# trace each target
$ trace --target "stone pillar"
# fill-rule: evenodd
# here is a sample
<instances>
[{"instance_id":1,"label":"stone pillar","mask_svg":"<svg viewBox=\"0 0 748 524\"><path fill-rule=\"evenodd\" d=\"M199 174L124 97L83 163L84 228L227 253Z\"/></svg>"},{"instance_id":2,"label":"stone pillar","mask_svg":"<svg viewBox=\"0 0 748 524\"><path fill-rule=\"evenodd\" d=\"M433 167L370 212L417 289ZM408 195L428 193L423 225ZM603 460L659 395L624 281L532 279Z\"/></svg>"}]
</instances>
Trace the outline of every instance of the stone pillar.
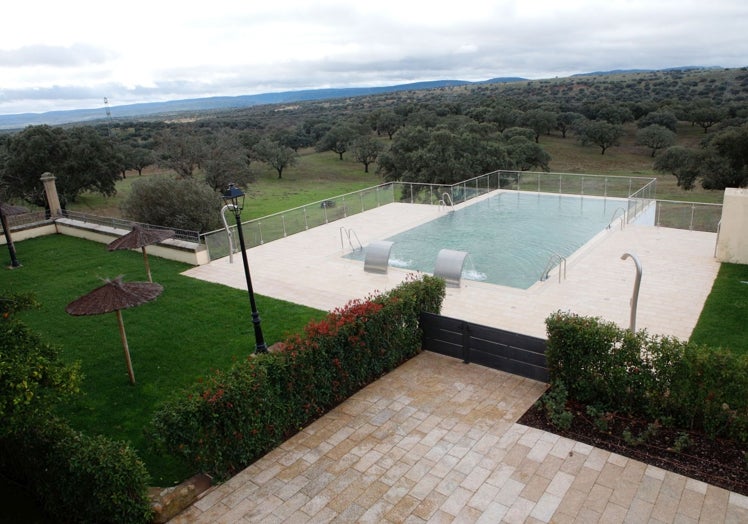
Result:
<instances>
[{"instance_id":1,"label":"stone pillar","mask_svg":"<svg viewBox=\"0 0 748 524\"><path fill-rule=\"evenodd\" d=\"M726 188L724 193L721 223L717 244L716 255L718 261L741 264L748 264L748 217L748 188Z\"/></svg>"},{"instance_id":2,"label":"stone pillar","mask_svg":"<svg viewBox=\"0 0 748 524\"><path fill-rule=\"evenodd\" d=\"M61 215L62 211L55 183L56 178L51 172L46 172L41 175L41 180L44 184L44 188L50 213L50 218L55 218Z\"/></svg>"}]
</instances>

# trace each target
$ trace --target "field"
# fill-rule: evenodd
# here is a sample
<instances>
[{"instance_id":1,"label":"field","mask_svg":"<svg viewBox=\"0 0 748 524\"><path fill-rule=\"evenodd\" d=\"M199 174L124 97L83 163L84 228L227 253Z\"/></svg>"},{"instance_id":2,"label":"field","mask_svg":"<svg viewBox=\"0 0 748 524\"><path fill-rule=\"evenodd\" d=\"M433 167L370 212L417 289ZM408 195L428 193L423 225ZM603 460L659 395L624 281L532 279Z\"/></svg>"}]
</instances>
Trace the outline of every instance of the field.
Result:
<instances>
[{"instance_id":1,"label":"field","mask_svg":"<svg viewBox=\"0 0 748 524\"><path fill-rule=\"evenodd\" d=\"M278 179L276 172L260 163L255 163L250 167L257 180L245 189L249 197L242 217L245 221L379 184L383 181L376 173L376 165L370 166L370 173L365 173L362 164L355 162L350 154L345 154L342 161L332 152L317 153L312 148L301 150L298 164L285 170L282 178ZM669 200L722 203L722 191L708 191L699 187L688 192L677 187L675 177L655 172L652 168L652 159L647 149L635 144L636 127L629 124L619 146L609 148L603 156L597 146L583 146L571 135L564 139L557 133L540 137L540 143L551 155L550 170L554 172L579 173L619 176L644 176L657 178L657 199ZM131 186L140 178L136 172L129 172L126 178L117 183L117 196L107 198L91 193L85 193L69 208L76 211L106 216L121 217L120 202L129 194ZM695 145L704 136L701 128L683 124L678 129L679 144ZM167 171L156 167L145 169L142 177L162 175Z\"/></svg>"}]
</instances>

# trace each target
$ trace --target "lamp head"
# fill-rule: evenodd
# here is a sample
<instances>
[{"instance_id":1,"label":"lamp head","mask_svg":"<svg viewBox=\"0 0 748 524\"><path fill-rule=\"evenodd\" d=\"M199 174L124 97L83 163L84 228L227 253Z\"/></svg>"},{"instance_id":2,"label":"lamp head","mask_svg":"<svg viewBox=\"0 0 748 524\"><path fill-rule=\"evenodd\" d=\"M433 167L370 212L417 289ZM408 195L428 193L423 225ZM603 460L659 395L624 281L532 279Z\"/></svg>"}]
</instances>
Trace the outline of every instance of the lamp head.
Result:
<instances>
[{"instance_id":1,"label":"lamp head","mask_svg":"<svg viewBox=\"0 0 748 524\"><path fill-rule=\"evenodd\" d=\"M227 189L222 196L226 204L232 204L234 212L238 217L243 209L245 196L246 196L244 192L233 183L230 183Z\"/></svg>"}]
</instances>

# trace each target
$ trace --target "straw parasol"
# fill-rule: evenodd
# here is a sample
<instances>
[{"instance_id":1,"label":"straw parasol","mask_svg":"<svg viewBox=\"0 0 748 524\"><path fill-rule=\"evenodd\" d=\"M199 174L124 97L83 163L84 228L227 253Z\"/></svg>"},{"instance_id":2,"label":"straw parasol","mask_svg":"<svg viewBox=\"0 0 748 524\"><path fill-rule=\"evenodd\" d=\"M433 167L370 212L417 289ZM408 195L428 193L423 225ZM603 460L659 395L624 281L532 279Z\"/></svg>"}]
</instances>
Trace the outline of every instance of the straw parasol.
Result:
<instances>
[{"instance_id":1,"label":"straw parasol","mask_svg":"<svg viewBox=\"0 0 748 524\"><path fill-rule=\"evenodd\" d=\"M115 312L117 316L130 382L135 385L135 380L125 331L122 317L121 310L138 306L156 299L162 293L163 288L160 284L149 282L123 282L121 275L113 280L106 279L105 284L68 304L65 309L67 313L74 316L95 315Z\"/></svg>"},{"instance_id":2,"label":"straw parasol","mask_svg":"<svg viewBox=\"0 0 748 524\"><path fill-rule=\"evenodd\" d=\"M132 249L141 248L143 255L147 274L149 282L153 282L146 252L146 246L157 243L174 236L176 231L165 229L148 229L136 224L130 232L111 242L107 247L109 251L120 249Z\"/></svg>"}]
</instances>

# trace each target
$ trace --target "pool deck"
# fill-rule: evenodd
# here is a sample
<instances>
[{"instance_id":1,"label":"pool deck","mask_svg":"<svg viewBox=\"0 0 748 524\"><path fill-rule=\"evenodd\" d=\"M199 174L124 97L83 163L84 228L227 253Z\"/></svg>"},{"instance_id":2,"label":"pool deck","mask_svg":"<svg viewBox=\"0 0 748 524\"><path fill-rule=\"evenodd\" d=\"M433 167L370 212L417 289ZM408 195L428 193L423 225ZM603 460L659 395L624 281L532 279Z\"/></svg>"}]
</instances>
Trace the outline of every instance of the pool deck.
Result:
<instances>
[{"instance_id":1,"label":"pool deck","mask_svg":"<svg viewBox=\"0 0 748 524\"><path fill-rule=\"evenodd\" d=\"M630 306L636 275L635 262L620 259L627 252L637 255L643 269L637 310L636 327L654 333L687 339L691 334L720 265L713 256L717 234L664 228L629 225L622 230L616 227L601 233L568 260L566 276L560 283L555 269L546 281L525 290L462 279L460 288L448 288L442 311L443 315L538 337L545 337L545 319L553 312L559 310L601 317L629 328ZM436 206L393 203L249 249L248 256L254 292L327 311L342 306L351 300L396 287L412 272L391 268L384 274L364 272L363 262L343 258L350 248L341 248L341 228L354 231L364 246L438 217L443 211ZM189 276L246 290L240 254L234 254L233 263L226 257L184 272ZM276 319L262 317L263 321L272 322Z\"/></svg>"},{"instance_id":2,"label":"pool deck","mask_svg":"<svg viewBox=\"0 0 748 524\"><path fill-rule=\"evenodd\" d=\"M425 522L559 522L748 522L748 497L515 422L544 393L545 384L425 351L358 393L222 485L212 487L172 523ZM636 269L632 260L620 260L624 252L636 253L643 267L637 325L657 334L689 337L720 266L713 257L715 234L648 227L631 226L606 231L568 261L567 278L559 283L557 274L526 291L462 280L461 288L448 288L442 314L541 337L545 335L544 318L558 309L603 317L627 328ZM352 299L397 286L408 273L391 268L387 274L365 273L363 263L342 258L339 228L353 229L364 245L439 216L436 207L401 204L389 205L248 250L255 292L326 310L341 306ZM246 289L240 256L235 254L233 265L226 258L184 272L194 277ZM262 322L283 322L265 316Z\"/></svg>"}]
</instances>

